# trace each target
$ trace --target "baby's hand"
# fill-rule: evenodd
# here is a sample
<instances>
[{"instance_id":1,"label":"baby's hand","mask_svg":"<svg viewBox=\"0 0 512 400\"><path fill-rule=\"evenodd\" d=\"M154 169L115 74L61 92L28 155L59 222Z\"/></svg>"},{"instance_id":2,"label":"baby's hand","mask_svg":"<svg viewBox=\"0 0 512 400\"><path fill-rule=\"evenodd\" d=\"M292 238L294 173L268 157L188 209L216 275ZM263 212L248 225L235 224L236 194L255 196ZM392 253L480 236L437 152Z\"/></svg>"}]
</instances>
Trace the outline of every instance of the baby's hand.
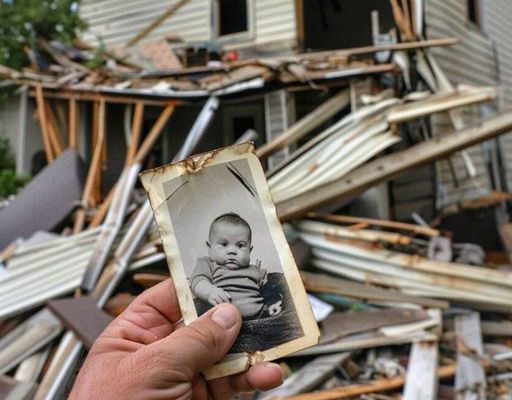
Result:
<instances>
[{"instance_id":1,"label":"baby's hand","mask_svg":"<svg viewBox=\"0 0 512 400\"><path fill-rule=\"evenodd\" d=\"M212 305L214 306L223 303L230 303L231 301L231 296L222 289L221 289L217 287L213 287L210 292L210 293L208 297L208 302Z\"/></svg>"}]
</instances>

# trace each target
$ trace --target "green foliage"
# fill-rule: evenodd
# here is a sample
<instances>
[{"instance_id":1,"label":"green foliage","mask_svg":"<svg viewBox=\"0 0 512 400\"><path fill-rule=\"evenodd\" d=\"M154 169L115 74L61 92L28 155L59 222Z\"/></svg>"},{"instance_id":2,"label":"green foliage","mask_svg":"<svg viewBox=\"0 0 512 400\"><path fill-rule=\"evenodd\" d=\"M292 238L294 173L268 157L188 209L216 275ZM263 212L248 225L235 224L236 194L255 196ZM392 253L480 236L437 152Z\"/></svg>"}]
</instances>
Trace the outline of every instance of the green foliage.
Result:
<instances>
[{"instance_id":1,"label":"green foliage","mask_svg":"<svg viewBox=\"0 0 512 400\"><path fill-rule=\"evenodd\" d=\"M9 143L7 139L0 138L0 198L5 198L12 194L16 194L20 188L21 188L29 181L30 177L21 177L16 175L14 160L10 152Z\"/></svg>"},{"instance_id":2,"label":"green foliage","mask_svg":"<svg viewBox=\"0 0 512 400\"><path fill-rule=\"evenodd\" d=\"M103 41L100 40L100 44L95 53L93 58L85 63L85 67L89 69L94 70L99 68L103 66L104 62L105 45L104 45Z\"/></svg>"},{"instance_id":3,"label":"green foliage","mask_svg":"<svg viewBox=\"0 0 512 400\"><path fill-rule=\"evenodd\" d=\"M9 143L8 139L4 138L0 138L0 170L7 169L14 169L15 166L13 157L12 156L10 150Z\"/></svg>"},{"instance_id":4,"label":"green foliage","mask_svg":"<svg viewBox=\"0 0 512 400\"><path fill-rule=\"evenodd\" d=\"M85 29L86 25L81 19L78 13L78 0L0 0L0 63L15 69L19 69L29 63L23 51L24 47L36 48L38 36L49 40L56 39L68 44L76 37L77 32Z\"/></svg>"},{"instance_id":5,"label":"green foliage","mask_svg":"<svg viewBox=\"0 0 512 400\"><path fill-rule=\"evenodd\" d=\"M8 169L0 169L0 198L5 198L12 194L16 194L20 188L21 188L29 181L29 177L23 177L17 176L14 170Z\"/></svg>"}]
</instances>

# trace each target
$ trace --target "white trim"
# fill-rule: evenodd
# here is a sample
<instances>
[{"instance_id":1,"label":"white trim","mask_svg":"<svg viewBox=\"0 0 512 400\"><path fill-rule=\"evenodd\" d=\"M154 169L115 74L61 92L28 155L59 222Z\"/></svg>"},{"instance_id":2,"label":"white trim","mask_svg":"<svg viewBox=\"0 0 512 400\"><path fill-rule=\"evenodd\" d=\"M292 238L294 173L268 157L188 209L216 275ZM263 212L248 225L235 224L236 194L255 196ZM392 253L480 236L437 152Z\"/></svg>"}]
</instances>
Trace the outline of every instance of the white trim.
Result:
<instances>
[{"instance_id":1,"label":"white trim","mask_svg":"<svg viewBox=\"0 0 512 400\"><path fill-rule=\"evenodd\" d=\"M218 0L212 0L211 5L211 13L212 17L211 22L211 38L216 42L222 45L229 44L233 44L251 41L255 38L255 19L254 0L245 0L247 5L247 31L240 32L226 35L219 35L219 26L217 26L219 13Z\"/></svg>"}]
</instances>

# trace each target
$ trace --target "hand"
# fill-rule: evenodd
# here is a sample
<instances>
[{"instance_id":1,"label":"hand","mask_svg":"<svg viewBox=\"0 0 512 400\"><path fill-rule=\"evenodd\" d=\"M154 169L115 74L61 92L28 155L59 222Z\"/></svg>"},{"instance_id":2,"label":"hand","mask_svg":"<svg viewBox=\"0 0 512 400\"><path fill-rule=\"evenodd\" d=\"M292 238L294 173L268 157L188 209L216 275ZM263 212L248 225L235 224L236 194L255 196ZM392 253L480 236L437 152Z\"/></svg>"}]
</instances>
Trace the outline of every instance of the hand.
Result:
<instances>
[{"instance_id":1,"label":"hand","mask_svg":"<svg viewBox=\"0 0 512 400\"><path fill-rule=\"evenodd\" d=\"M208 303L212 305L213 306L224 303L230 303L231 301L231 296L222 289L217 287L213 286L208 296Z\"/></svg>"},{"instance_id":2,"label":"hand","mask_svg":"<svg viewBox=\"0 0 512 400\"><path fill-rule=\"evenodd\" d=\"M243 373L206 382L201 372L221 359L233 344L241 326L241 316L236 307L226 304L215 307L187 326L175 327L181 317L173 285L170 279L143 293L120 315L108 326L94 344L78 376L69 398L73 400L92 399L205 399L221 400L228 399L241 392L272 389L282 382L281 370L275 363L265 363L255 365Z\"/></svg>"}]
</instances>

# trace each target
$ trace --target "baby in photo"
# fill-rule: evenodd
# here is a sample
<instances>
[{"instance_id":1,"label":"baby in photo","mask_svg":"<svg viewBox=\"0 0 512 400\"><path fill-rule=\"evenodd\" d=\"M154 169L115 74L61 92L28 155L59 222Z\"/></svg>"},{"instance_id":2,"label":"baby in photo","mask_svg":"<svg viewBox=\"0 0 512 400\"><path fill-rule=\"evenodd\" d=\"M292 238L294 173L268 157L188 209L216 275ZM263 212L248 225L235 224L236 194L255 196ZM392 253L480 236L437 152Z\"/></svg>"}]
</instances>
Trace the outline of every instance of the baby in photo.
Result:
<instances>
[{"instance_id":1,"label":"baby in photo","mask_svg":"<svg viewBox=\"0 0 512 400\"><path fill-rule=\"evenodd\" d=\"M208 256L199 258L190 278L190 288L195 296L212 306L222 303L230 302L238 307L244 320L261 318L269 315L269 307L266 305L260 289L267 281L268 275L266 270L260 267L259 263L251 264L250 257L252 249L252 230L246 220L233 212L221 215L214 219L210 226L207 244Z\"/></svg>"}]
</instances>

